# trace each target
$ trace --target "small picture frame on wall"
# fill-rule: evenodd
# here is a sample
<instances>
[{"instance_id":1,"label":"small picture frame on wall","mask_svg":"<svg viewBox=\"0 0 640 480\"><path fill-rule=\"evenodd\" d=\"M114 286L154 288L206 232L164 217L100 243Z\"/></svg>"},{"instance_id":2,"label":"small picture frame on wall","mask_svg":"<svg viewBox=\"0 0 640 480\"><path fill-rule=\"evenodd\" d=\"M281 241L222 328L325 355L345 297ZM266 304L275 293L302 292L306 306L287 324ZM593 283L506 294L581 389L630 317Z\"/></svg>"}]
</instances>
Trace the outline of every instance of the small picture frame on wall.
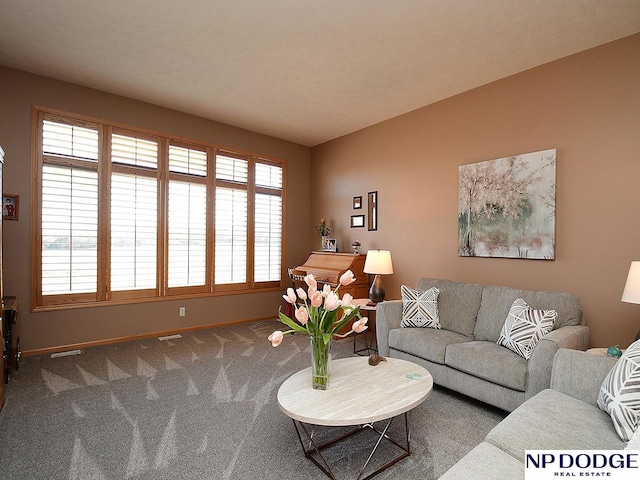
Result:
<instances>
[{"instance_id":1,"label":"small picture frame on wall","mask_svg":"<svg viewBox=\"0 0 640 480\"><path fill-rule=\"evenodd\" d=\"M360 228L365 226L365 215L352 215L350 224L351 228Z\"/></svg>"},{"instance_id":2,"label":"small picture frame on wall","mask_svg":"<svg viewBox=\"0 0 640 480\"><path fill-rule=\"evenodd\" d=\"M19 210L19 196L10 194L3 194L2 200L3 212L3 220L18 220Z\"/></svg>"},{"instance_id":3,"label":"small picture frame on wall","mask_svg":"<svg viewBox=\"0 0 640 480\"><path fill-rule=\"evenodd\" d=\"M361 209L362 207L362 196L357 196L353 197L353 209Z\"/></svg>"},{"instance_id":4,"label":"small picture frame on wall","mask_svg":"<svg viewBox=\"0 0 640 480\"><path fill-rule=\"evenodd\" d=\"M378 191L372 191L368 193L368 231L376 231L378 228Z\"/></svg>"},{"instance_id":5,"label":"small picture frame on wall","mask_svg":"<svg viewBox=\"0 0 640 480\"><path fill-rule=\"evenodd\" d=\"M338 250L337 244L339 239L335 238L326 237L323 239L323 243L322 248L323 252L337 252Z\"/></svg>"}]
</instances>

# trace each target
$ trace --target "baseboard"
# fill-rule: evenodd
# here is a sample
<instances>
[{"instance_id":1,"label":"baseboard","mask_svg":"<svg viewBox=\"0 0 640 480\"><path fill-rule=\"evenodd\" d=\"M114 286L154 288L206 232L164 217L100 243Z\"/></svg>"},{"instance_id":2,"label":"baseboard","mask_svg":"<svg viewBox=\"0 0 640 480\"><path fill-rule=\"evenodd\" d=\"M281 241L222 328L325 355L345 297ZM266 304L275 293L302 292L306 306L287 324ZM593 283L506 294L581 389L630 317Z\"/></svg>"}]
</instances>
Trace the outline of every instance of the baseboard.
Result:
<instances>
[{"instance_id":1,"label":"baseboard","mask_svg":"<svg viewBox=\"0 0 640 480\"><path fill-rule=\"evenodd\" d=\"M155 337L165 336L193 331L196 331L247 323L251 323L274 319L276 318L272 316L250 319L188 327L177 329L161 331L122 337L85 342L37 349L26 350L22 351L22 356L49 354L69 350L73 350L118 343Z\"/></svg>"}]
</instances>

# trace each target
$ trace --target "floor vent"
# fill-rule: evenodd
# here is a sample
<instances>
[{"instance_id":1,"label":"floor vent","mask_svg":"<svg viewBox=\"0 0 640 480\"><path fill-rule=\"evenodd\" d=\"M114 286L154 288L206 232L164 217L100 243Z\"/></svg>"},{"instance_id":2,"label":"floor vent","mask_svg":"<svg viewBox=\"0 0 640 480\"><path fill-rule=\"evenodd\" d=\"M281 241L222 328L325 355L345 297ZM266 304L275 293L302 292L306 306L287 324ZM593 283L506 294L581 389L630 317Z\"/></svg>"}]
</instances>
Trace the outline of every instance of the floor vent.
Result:
<instances>
[{"instance_id":1,"label":"floor vent","mask_svg":"<svg viewBox=\"0 0 640 480\"><path fill-rule=\"evenodd\" d=\"M183 337L179 334L173 334L175 335L171 335L158 337L159 340L162 341L178 339L182 338Z\"/></svg>"},{"instance_id":2,"label":"floor vent","mask_svg":"<svg viewBox=\"0 0 640 480\"><path fill-rule=\"evenodd\" d=\"M78 355L82 354L82 350L76 349L78 350L72 350L59 352L53 353L51 354L51 358L56 358L69 356Z\"/></svg>"}]
</instances>

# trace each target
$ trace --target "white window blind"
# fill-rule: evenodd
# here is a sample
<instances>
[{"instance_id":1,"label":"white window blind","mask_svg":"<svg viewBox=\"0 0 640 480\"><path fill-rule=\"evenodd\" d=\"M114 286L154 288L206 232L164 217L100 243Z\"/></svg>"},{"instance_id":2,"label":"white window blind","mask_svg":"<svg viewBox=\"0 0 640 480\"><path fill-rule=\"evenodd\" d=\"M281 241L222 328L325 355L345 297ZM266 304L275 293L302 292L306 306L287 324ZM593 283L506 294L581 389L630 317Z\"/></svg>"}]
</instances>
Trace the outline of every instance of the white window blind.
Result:
<instances>
[{"instance_id":1,"label":"white window blind","mask_svg":"<svg viewBox=\"0 0 640 480\"><path fill-rule=\"evenodd\" d=\"M156 169L157 167L158 147L156 142L117 134L112 134L111 159L113 163Z\"/></svg>"},{"instance_id":2,"label":"white window blind","mask_svg":"<svg viewBox=\"0 0 640 480\"><path fill-rule=\"evenodd\" d=\"M171 145L169 148L169 169L171 172L187 174L202 177L206 177L207 171L207 155L205 151L175 146Z\"/></svg>"},{"instance_id":3,"label":"white window blind","mask_svg":"<svg viewBox=\"0 0 640 480\"><path fill-rule=\"evenodd\" d=\"M261 163L256 163L255 171L256 185L266 187L277 189L282 189L283 183L283 172L282 167Z\"/></svg>"},{"instance_id":4,"label":"white window blind","mask_svg":"<svg viewBox=\"0 0 640 480\"><path fill-rule=\"evenodd\" d=\"M216 179L223 180L246 183L248 180L248 161L243 159L236 158L220 154L216 155Z\"/></svg>"},{"instance_id":5,"label":"white window blind","mask_svg":"<svg viewBox=\"0 0 640 480\"><path fill-rule=\"evenodd\" d=\"M255 282L268 281L279 281L281 274L282 230L282 200L280 196L264 194L255 194L255 229L254 262L254 278Z\"/></svg>"},{"instance_id":6,"label":"white window blind","mask_svg":"<svg viewBox=\"0 0 640 480\"><path fill-rule=\"evenodd\" d=\"M78 168L44 165L42 180L42 208L41 212L42 244L42 295L97 292L97 267L98 181L97 172Z\"/></svg>"},{"instance_id":7,"label":"white window blind","mask_svg":"<svg viewBox=\"0 0 640 480\"><path fill-rule=\"evenodd\" d=\"M157 253L157 179L136 175L113 173L111 185L111 290L116 291L156 288Z\"/></svg>"},{"instance_id":8,"label":"white window blind","mask_svg":"<svg viewBox=\"0 0 640 480\"><path fill-rule=\"evenodd\" d=\"M43 153L48 154L75 157L81 159L98 160L98 130L88 128L44 120L43 123Z\"/></svg>"},{"instance_id":9,"label":"white window blind","mask_svg":"<svg viewBox=\"0 0 640 480\"><path fill-rule=\"evenodd\" d=\"M215 284L246 283L247 239L247 192L239 189L217 187L216 191L215 208Z\"/></svg>"},{"instance_id":10,"label":"white window blind","mask_svg":"<svg viewBox=\"0 0 640 480\"><path fill-rule=\"evenodd\" d=\"M168 287L205 285L206 275L206 185L179 181L169 181L168 258Z\"/></svg>"}]
</instances>

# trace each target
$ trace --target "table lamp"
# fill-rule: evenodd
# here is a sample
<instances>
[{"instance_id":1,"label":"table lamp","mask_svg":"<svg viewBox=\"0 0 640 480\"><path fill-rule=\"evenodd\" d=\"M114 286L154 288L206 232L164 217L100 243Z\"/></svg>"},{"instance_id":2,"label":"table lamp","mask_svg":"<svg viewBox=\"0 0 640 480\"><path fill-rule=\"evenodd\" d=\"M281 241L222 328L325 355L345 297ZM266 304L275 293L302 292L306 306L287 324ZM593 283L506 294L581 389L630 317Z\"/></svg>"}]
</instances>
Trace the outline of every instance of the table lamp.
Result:
<instances>
[{"instance_id":1,"label":"table lamp","mask_svg":"<svg viewBox=\"0 0 640 480\"><path fill-rule=\"evenodd\" d=\"M375 274L375 277L369 292L369 297L372 303L377 303L383 301L385 297L385 292L380 275L388 274L392 274L393 270L390 251L376 249L378 250L368 250L363 271L368 274Z\"/></svg>"},{"instance_id":2,"label":"table lamp","mask_svg":"<svg viewBox=\"0 0 640 480\"><path fill-rule=\"evenodd\" d=\"M629 303L640 304L640 261L632 261L627 278L621 301ZM636 336L636 340L640 340L640 330Z\"/></svg>"}]
</instances>

